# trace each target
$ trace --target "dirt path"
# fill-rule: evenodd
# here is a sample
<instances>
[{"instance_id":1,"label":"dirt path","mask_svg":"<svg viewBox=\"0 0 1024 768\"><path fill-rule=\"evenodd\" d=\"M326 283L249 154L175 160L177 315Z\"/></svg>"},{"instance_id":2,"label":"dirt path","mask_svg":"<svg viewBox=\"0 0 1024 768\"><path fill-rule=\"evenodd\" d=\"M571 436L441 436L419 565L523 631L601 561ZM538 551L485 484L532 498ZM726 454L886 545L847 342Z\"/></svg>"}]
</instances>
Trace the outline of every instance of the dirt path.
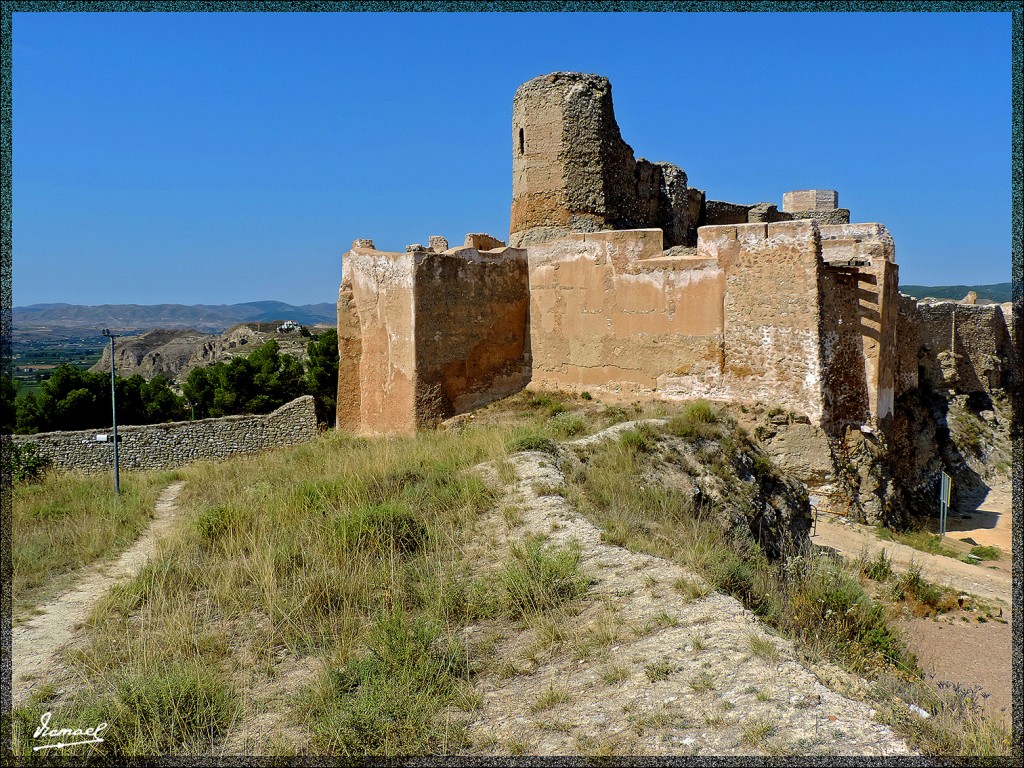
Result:
<instances>
[{"instance_id":1,"label":"dirt path","mask_svg":"<svg viewBox=\"0 0 1024 768\"><path fill-rule=\"evenodd\" d=\"M517 477L503 504L518 509L519 522L496 521L490 536L478 536L474 556L480 563L493 562L510 543L543 533L552 544L579 543L582 569L592 580L591 588L569 616L552 615L519 627L485 622L466 628L465 636L474 652L487 657L489 670L476 681L477 702L470 713L468 753L483 755L675 755L852 754L881 756L912 753L890 728L874 720L863 682L825 663L812 672L798 661L792 643L774 634L734 598L714 592L696 575L674 562L606 543L600 530L580 515L564 497L551 494L566 482L554 456L528 451L511 457Z\"/></svg>"},{"instance_id":2,"label":"dirt path","mask_svg":"<svg viewBox=\"0 0 1024 768\"><path fill-rule=\"evenodd\" d=\"M819 516L815 535L811 537L813 543L832 548L848 558L855 558L865 549L871 558L884 550L896 569L905 570L915 563L920 566L922 576L932 582L1009 606L1011 602L1011 574L1008 569L997 566L991 569L987 563L972 565L947 556L930 554L896 542L880 540L872 527L853 523L841 517L826 514Z\"/></svg>"},{"instance_id":3,"label":"dirt path","mask_svg":"<svg viewBox=\"0 0 1024 768\"><path fill-rule=\"evenodd\" d=\"M1007 480L990 487L985 497L977 508L948 518L948 535L958 539L969 537L982 546L997 546L1008 554L1011 550L1012 534L1012 483Z\"/></svg>"},{"instance_id":4,"label":"dirt path","mask_svg":"<svg viewBox=\"0 0 1024 768\"><path fill-rule=\"evenodd\" d=\"M115 560L97 564L84 569L74 586L45 605L42 613L14 628L12 632L12 698L14 708L26 700L35 689L42 684L58 662L55 657L57 650L72 638L76 630L87 618L90 612L103 595L116 584L130 579L139 572L156 550L158 540L170 529L177 512L176 499L185 482L179 481L170 485L162 492L155 505L154 518L146 530L133 545Z\"/></svg>"},{"instance_id":5,"label":"dirt path","mask_svg":"<svg viewBox=\"0 0 1024 768\"><path fill-rule=\"evenodd\" d=\"M1011 490L1009 482L992 487L976 511L950 518L948 538L959 540L969 536L978 545L999 547L1007 555L1000 561L971 565L950 557L925 553L898 543L880 540L872 527L853 524L841 517L823 515L818 522L816 535L811 539L817 544L831 547L848 557L856 557L864 548L873 556L882 549L899 569L906 569L912 562L920 565L922 575L929 580L1007 606L1011 604L1011 543L1012 517ZM982 704L987 714L1009 726L1012 703L1012 652L1010 612L1007 608L1001 618L982 621L975 614L958 612L930 618L908 618L898 623L904 641L934 685L946 681L971 688L981 688L985 697Z\"/></svg>"}]
</instances>

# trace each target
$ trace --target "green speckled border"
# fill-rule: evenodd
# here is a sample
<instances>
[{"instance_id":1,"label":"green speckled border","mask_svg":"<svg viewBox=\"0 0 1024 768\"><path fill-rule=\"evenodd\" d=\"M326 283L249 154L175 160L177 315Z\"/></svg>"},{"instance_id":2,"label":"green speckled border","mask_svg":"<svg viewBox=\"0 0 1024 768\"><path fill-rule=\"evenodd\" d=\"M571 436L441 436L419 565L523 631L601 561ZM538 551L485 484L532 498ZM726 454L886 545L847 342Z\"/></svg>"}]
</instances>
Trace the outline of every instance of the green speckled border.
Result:
<instances>
[{"instance_id":1,"label":"green speckled border","mask_svg":"<svg viewBox=\"0 0 1024 768\"><path fill-rule=\"evenodd\" d=\"M472 12L627 12L716 12L1012 12L1012 264L1014 337L1017 344L1016 381L1024 387L1024 361L1020 342L1024 337L1024 233L1022 229L1024 158L1022 136L1022 86L1024 82L1024 2L597 2L273 2L269 1L237 2L68 2L23 0L3 3L0 19L0 162L3 174L0 183L0 374L9 375L11 366L12 243L12 48L12 14L18 12ZM0 474L0 572L4 581L0 609L3 650L0 660L0 674L6 683L0 705L4 714L11 710L11 478ZM1013 624L1013 757L1022 759L1022 678L1024 635L1024 618L1021 614L1024 573L1021 556L1024 551L1024 524L1013 527L1013 613L1017 619ZM1011 431L1013 446L1013 509L1024 509L1024 406L1017 397ZM219 765L281 764L281 760L252 758L228 758L215 761ZM210 765L210 758L165 758L146 762L173 765ZM685 764L746 765L747 759L689 758ZM891 765L894 761L878 758L843 759L843 765ZM551 759L540 761L533 759L530 764L559 765L590 765L586 760ZM5 717L0 748L9 754L11 739L10 721ZM522 763L514 760L462 760L458 763L480 765ZM672 760L633 759L630 764L657 765L678 764ZM288 764L319 765L329 761L313 758L289 759ZM759 759L762 764L794 764L794 757ZM829 764L829 760L800 760L800 764ZM444 759L426 760L422 763L445 763ZM10 436L0 436L0 442L8 441Z\"/></svg>"}]
</instances>

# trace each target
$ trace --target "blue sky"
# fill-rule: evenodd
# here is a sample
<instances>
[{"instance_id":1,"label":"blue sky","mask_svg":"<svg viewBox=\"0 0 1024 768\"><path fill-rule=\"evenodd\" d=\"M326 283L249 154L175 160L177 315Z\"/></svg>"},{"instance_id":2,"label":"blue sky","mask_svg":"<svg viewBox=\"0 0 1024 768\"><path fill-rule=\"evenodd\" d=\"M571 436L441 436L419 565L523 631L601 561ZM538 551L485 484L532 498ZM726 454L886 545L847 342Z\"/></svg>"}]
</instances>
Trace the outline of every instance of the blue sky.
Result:
<instances>
[{"instance_id":1,"label":"blue sky","mask_svg":"<svg viewBox=\"0 0 1024 768\"><path fill-rule=\"evenodd\" d=\"M556 69L593 72L610 78L619 128L638 156L676 163L709 198L743 203L776 202L790 189L835 188L854 221L882 221L893 233L903 284L988 283L1010 281L1011 27L1009 13L825 14L809 13L641 14L205 14L15 13L13 25L13 298L15 303L227 303L267 299L304 303L336 300L341 255L358 236L394 251L438 233L457 243L471 230L507 237L511 188L511 101L518 84Z\"/></svg>"}]
</instances>

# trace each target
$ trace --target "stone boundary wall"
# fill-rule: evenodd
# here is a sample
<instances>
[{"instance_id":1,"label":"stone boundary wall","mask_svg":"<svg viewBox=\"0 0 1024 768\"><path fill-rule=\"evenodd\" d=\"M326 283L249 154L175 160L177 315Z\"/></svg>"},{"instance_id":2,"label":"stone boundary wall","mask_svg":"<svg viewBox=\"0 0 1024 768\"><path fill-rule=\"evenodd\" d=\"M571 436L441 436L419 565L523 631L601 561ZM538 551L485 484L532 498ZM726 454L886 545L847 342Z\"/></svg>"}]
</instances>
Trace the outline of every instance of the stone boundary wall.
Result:
<instances>
[{"instance_id":1,"label":"stone boundary wall","mask_svg":"<svg viewBox=\"0 0 1024 768\"><path fill-rule=\"evenodd\" d=\"M300 444L314 439L318 433L313 397L307 395L296 399L265 415L246 415L149 425L118 427L120 469L167 469L199 460L254 453L270 448ZM12 436L15 444L36 443L39 455L49 458L54 469L79 471L89 473L108 471L113 465L112 430L108 428L69 432L56 432ZM108 435L107 442L96 441L96 435Z\"/></svg>"}]
</instances>

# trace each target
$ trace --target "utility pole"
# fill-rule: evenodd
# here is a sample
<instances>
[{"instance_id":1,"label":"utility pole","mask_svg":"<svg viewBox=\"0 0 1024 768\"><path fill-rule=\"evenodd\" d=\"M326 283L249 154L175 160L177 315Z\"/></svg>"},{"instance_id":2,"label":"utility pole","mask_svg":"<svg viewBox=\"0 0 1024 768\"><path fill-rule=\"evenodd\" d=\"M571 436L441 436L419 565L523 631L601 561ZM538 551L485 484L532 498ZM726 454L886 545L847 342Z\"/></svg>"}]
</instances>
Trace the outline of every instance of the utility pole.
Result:
<instances>
[{"instance_id":1,"label":"utility pole","mask_svg":"<svg viewBox=\"0 0 1024 768\"><path fill-rule=\"evenodd\" d=\"M113 445L114 471L114 476L115 494L119 495L119 464L117 431L116 410L115 350L115 339L117 335L110 332L110 329L103 329L103 335L110 338L111 348L111 383L112 405Z\"/></svg>"}]
</instances>

